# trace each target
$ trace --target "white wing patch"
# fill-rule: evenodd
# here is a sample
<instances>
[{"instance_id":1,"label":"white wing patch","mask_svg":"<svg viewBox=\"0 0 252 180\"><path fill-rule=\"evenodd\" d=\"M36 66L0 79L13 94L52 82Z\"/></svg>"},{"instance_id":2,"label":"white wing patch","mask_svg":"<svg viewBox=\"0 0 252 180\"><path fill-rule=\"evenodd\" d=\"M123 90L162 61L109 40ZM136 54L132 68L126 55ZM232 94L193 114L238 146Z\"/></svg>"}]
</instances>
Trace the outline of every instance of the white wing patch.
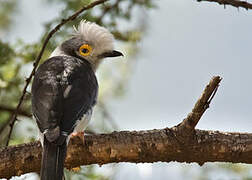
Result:
<instances>
[{"instance_id":1,"label":"white wing patch","mask_svg":"<svg viewBox=\"0 0 252 180\"><path fill-rule=\"evenodd\" d=\"M92 113L92 108L88 110L86 114L84 114L82 118L76 122L76 125L73 132L83 132L87 127L91 119ZM38 130L38 138L40 141L42 146L43 146L44 136L44 134L40 132L39 127ZM70 134L67 138L67 145L70 139Z\"/></svg>"},{"instance_id":2,"label":"white wing patch","mask_svg":"<svg viewBox=\"0 0 252 180\"><path fill-rule=\"evenodd\" d=\"M44 138L44 134L41 132L40 131L37 125L37 122L36 124L38 131L38 136L37 137L40 142L42 147L43 147ZM34 119L36 118L34 117L33 117Z\"/></svg>"},{"instance_id":3,"label":"white wing patch","mask_svg":"<svg viewBox=\"0 0 252 180\"><path fill-rule=\"evenodd\" d=\"M74 129L74 132L83 132L86 128L87 127L89 122L90 122L92 114L92 109L89 109L86 114L84 114L82 118L76 122L76 125Z\"/></svg>"}]
</instances>

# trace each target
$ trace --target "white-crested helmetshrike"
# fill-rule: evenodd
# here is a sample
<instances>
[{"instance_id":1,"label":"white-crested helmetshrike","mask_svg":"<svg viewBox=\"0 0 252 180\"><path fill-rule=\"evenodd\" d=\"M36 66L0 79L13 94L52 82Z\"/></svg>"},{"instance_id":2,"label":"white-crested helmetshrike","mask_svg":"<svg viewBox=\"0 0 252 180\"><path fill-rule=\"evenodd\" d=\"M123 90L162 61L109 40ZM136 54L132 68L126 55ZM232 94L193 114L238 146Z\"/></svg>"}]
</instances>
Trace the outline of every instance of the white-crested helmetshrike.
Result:
<instances>
[{"instance_id":1,"label":"white-crested helmetshrike","mask_svg":"<svg viewBox=\"0 0 252 180\"><path fill-rule=\"evenodd\" d=\"M74 28L75 32L71 38L65 41L54 50L49 59L40 65L35 75L32 87L32 111L37 123L40 133L40 138L43 148L42 161L40 175L42 180L60 180L63 178L64 162L66 156L67 146L71 133L83 131L86 127L92 115L92 109L96 102L98 90L98 85L95 73L96 69L104 58L122 56L122 53L114 50L113 43L114 39L112 34L106 29L94 23L85 21L81 21L78 28Z\"/></svg>"}]
</instances>

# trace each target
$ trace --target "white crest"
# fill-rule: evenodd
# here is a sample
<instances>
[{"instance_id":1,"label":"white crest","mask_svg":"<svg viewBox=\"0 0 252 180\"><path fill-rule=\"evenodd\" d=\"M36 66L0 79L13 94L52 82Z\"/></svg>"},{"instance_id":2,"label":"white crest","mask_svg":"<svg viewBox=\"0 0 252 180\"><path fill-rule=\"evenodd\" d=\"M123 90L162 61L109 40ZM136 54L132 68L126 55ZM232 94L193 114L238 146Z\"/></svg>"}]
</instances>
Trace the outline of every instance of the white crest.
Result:
<instances>
[{"instance_id":1,"label":"white crest","mask_svg":"<svg viewBox=\"0 0 252 180\"><path fill-rule=\"evenodd\" d=\"M74 27L75 32L74 35L80 37L94 47L94 52L95 54L99 54L104 52L113 50L113 44L114 38L112 34L106 29L105 28L100 26L95 23L86 21L87 20L82 20L79 25L78 28Z\"/></svg>"}]
</instances>

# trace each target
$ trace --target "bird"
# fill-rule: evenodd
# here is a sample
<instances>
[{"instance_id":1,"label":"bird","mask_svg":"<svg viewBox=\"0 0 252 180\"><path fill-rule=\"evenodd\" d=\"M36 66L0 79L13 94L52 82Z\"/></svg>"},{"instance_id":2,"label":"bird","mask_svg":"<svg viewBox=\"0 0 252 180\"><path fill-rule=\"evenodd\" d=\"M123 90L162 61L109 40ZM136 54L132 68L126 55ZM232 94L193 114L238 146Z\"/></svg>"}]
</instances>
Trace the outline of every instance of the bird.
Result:
<instances>
[{"instance_id":1,"label":"bird","mask_svg":"<svg viewBox=\"0 0 252 180\"><path fill-rule=\"evenodd\" d=\"M68 143L72 133L83 132L87 126L91 118L93 109L97 101L98 88L98 84L95 72L105 57L118 57L123 55L120 51L114 50L114 36L106 28L89 21L81 20L77 27L74 26L74 33L65 41L60 44L52 53L49 58L40 65L35 73L31 89L32 95L32 112L39 130L39 135L42 146L42 156L40 174L41 180L60 180L64 179L64 162L66 155Z\"/></svg>"}]
</instances>

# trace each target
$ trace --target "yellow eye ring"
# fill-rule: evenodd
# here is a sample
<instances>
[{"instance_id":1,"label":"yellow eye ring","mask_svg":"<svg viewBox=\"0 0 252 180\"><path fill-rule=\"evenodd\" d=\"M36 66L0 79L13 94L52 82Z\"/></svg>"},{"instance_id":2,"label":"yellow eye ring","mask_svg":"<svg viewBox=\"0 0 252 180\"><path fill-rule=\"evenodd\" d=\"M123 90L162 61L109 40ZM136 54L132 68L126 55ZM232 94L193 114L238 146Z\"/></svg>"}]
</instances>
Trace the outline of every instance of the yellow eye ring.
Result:
<instances>
[{"instance_id":1,"label":"yellow eye ring","mask_svg":"<svg viewBox=\"0 0 252 180\"><path fill-rule=\"evenodd\" d=\"M92 51L92 47L91 46L87 44L83 44L79 49L79 51L80 55L85 56L86 56L90 55Z\"/></svg>"}]
</instances>

